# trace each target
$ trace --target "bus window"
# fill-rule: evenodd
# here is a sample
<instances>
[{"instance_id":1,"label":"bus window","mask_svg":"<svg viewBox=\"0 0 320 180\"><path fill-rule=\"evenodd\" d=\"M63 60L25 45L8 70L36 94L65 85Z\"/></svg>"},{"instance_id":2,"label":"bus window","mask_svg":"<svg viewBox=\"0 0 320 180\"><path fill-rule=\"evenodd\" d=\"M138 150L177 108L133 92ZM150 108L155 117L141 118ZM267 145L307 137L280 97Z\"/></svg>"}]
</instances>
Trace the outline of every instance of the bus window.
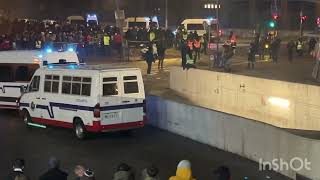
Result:
<instances>
[{"instance_id":1,"label":"bus window","mask_svg":"<svg viewBox=\"0 0 320 180\"><path fill-rule=\"evenodd\" d=\"M129 22L128 25L129 27L133 27L137 26L139 28L146 28L146 22Z\"/></svg>"},{"instance_id":2,"label":"bus window","mask_svg":"<svg viewBox=\"0 0 320 180\"><path fill-rule=\"evenodd\" d=\"M0 82L12 82L14 80L13 73L13 68L9 66L1 66L0 64Z\"/></svg>"},{"instance_id":3,"label":"bus window","mask_svg":"<svg viewBox=\"0 0 320 180\"><path fill-rule=\"evenodd\" d=\"M203 24L187 24L187 30L204 30L204 28Z\"/></svg>"}]
</instances>

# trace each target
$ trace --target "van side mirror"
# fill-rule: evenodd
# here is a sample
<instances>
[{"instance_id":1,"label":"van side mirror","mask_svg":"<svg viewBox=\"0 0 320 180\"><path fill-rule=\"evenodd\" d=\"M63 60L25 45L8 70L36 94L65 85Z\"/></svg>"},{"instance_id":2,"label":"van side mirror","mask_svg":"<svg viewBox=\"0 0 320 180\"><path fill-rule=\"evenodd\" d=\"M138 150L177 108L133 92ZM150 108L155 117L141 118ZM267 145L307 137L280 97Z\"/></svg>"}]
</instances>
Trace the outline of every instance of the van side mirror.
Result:
<instances>
[{"instance_id":1,"label":"van side mirror","mask_svg":"<svg viewBox=\"0 0 320 180\"><path fill-rule=\"evenodd\" d=\"M29 90L29 85L25 86L24 85L20 87L20 92L23 94L28 92Z\"/></svg>"}]
</instances>

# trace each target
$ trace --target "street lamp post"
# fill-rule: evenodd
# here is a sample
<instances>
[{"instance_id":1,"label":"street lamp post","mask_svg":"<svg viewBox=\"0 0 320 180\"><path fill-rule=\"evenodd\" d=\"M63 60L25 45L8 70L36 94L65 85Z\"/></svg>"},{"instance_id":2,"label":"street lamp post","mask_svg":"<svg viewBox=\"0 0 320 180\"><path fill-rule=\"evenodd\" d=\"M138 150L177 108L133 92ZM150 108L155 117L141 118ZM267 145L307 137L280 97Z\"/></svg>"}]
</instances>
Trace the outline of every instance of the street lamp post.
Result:
<instances>
[{"instance_id":1,"label":"street lamp post","mask_svg":"<svg viewBox=\"0 0 320 180\"><path fill-rule=\"evenodd\" d=\"M168 0L165 0L165 28L168 29Z\"/></svg>"},{"instance_id":2,"label":"street lamp post","mask_svg":"<svg viewBox=\"0 0 320 180\"><path fill-rule=\"evenodd\" d=\"M123 25L122 21L124 20L118 18L116 19L116 23L119 29L122 39L122 55L121 53L122 58L125 58L125 45L124 38ZM118 0L114 0L114 1L116 8L116 16L120 16L120 6Z\"/></svg>"},{"instance_id":3,"label":"street lamp post","mask_svg":"<svg viewBox=\"0 0 320 180\"><path fill-rule=\"evenodd\" d=\"M217 56L219 52L219 46L220 36L219 27L220 29L219 24L220 19L219 18L219 14L220 0L216 0L217 7L216 10L216 19L217 23L216 25L217 29L216 27L217 31L216 29L217 33L216 31L217 35L216 33L217 37L216 45L217 47Z\"/></svg>"}]
</instances>

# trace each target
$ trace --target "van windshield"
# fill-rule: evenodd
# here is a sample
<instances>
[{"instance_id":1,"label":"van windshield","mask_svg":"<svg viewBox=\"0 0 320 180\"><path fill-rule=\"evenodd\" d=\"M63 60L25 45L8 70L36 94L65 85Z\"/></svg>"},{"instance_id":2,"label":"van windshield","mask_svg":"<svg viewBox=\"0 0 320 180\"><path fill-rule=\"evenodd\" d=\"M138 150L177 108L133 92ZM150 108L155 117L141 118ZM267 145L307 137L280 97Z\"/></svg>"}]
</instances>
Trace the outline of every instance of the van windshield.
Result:
<instances>
[{"instance_id":1,"label":"van windshield","mask_svg":"<svg viewBox=\"0 0 320 180\"><path fill-rule=\"evenodd\" d=\"M128 26L131 27L146 28L146 22L130 22L129 21Z\"/></svg>"},{"instance_id":2,"label":"van windshield","mask_svg":"<svg viewBox=\"0 0 320 180\"><path fill-rule=\"evenodd\" d=\"M203 24L187 24L187 30L204 30L204 28Z\"/></svg>"},{"instance_id":3,"label":"van windshield","mask_svg":"<svg viewBox=\"0 0 320 180\"><path fill-rule=\"evenodd\" d=\"M31 79L34 73L39 67L39 65L37 64L13 64L15 63L9 64L0 64L0 82L29 82Z\"/></svg>"}]
</instances>

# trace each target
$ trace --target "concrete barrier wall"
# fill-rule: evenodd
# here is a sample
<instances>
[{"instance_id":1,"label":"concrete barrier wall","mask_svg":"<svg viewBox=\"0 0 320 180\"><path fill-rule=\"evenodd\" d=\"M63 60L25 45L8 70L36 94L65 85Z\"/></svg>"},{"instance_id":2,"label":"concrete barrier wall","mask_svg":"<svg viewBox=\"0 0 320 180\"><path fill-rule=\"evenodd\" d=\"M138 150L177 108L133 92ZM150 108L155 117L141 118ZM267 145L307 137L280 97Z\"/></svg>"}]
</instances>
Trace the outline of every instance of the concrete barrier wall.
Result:
<instances>
[{"instance_id":1,"label":"concrete barrier wall","mask_svg":"<svg viewBox=\"0 0 320 180\"><path fill-rule=\"evenodd\" d=\"M251 77L227 73L222 73L196 69L191 69L187 71L183 71L181 67L173 67L170 72L170 88L174 90L191 101L196 105L223 112L270 124L278 127L285 128L309 130L320 130L320 87L316 86L265 79Z\"/></svg>"},{"instance_id":2,"label":"concrete barrier wall","mask_svg":"<svg viewBox=\"0 0 320 180\"><path fill-rule=\"evenodd\" d=\"M320 141L307 139L297 136L291 134L278 128L254 121L212 110L179 103L153 96L149 96L147 99L148 114L149 124L192 139L196 141L210 145L226 151L231 152L255 161L259 163L260 157L264 161L271 161L276 158L280 158L287 162L296 157L303 158L307 158L312 164L311 171L304 169L297 173L314 180L320 180L320 172L317 167L320 167L320 156L318 152L320 148ZM278 171L282 174L295 179L297 172L290 170Z\"/></svg>"}]
</instances>

